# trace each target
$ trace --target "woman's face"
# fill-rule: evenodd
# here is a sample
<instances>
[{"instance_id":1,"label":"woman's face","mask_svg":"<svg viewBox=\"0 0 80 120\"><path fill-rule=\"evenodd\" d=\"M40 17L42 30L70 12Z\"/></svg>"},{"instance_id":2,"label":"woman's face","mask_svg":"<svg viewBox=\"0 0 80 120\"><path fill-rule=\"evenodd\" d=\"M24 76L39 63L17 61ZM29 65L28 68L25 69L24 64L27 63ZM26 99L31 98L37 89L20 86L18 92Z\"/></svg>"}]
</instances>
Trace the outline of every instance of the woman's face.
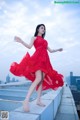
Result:
<instances>
[{"instance_id":1,"label":"woman's face","mask_svg":"<svg viewBox=\"0 0 80 120\"><path fill-rule=\"evenodd\" d=\"M42 25L41 25L38 30L38 31L40 34L44 34L45 32L45 27Z\"/></svg>"}]
</instances>

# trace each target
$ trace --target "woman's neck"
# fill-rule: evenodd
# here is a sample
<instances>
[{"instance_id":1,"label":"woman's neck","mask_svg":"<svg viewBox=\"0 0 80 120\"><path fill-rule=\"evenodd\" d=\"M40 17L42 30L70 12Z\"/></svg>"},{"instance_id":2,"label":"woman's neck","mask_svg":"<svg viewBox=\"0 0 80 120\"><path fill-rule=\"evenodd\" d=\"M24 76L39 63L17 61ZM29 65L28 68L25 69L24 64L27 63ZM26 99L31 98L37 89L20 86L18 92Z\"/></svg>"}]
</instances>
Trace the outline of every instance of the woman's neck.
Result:
<instances>
[{"instance_id":1,"label":"woman's neck","mask_svg":"<svg viewBox=\"0 0 80 120\"><path fill-rule=\"evenodd\" d=\"M38 33L37 37L38 36L41 36L42 38L42 34Z\"/></svg>"}]
</instances>

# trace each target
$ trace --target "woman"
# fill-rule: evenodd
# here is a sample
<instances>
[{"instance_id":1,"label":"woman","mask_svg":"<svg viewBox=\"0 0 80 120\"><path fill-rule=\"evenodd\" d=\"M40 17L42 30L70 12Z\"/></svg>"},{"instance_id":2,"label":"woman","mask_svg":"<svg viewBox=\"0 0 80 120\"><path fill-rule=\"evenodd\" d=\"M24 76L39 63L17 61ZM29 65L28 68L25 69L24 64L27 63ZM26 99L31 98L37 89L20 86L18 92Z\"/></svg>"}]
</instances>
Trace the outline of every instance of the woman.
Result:
<instances>
[{"instance_id":1,"label":"woman","mask_svg":"<svg viewBox=\"0 0 80 120\"><path fill-rule=\"evenodd\" d=\"M53 53L59 51L61 52L63 50L62 48L54 50L53 50L48 46L48 42L44 39L45 35L46 29L44 24L39 24L36 28L36 30L34 36L35 37L32 37L30 44L25 43L25 42L18 37L16 35L15 40L15 41L20 43L26 47L30 49L31 49L34 44L35 49L36 49L33 55L31 57L27 51L27 53L24 57L19 64L15 62L12 63L10 67L10 72L17 76L25 76L23 77L27 78L32 81L32 83L30 87L27 95L24 101L23 102L23 107L24 111L29 112L29 101L30 97L35 89L35 87L38 93L37 100L36 104L43 107L46 106L42 103L41 98L42 89L43 90L45 90L50 88L54 90L55 90L60 87L63 86L64 82L63 81L63 76L62 74L58 74L58 72L52 68L52 66L50 62L50 58L49 58L47 50L51 53Z\"/></svg>"}]
</instances>

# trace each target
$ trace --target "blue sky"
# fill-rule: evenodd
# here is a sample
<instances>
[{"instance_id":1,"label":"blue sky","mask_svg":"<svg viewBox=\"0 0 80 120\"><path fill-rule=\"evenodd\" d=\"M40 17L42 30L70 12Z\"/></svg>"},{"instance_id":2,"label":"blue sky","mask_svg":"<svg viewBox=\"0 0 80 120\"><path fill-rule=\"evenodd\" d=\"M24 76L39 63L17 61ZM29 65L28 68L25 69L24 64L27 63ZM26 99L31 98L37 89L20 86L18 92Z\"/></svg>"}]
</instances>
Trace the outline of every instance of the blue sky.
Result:
<instances>
[{"instance_id":1,"label":"blue sky","mask_svg":"<svg viewBox=\"0 0 80 120\"><path fill-rule=\"evenodd\" d=\"M34 35L35 29L37 25L38 24L42 23L46 25L46 30L47 30L45 39L48 41L48 45L53 49L61 48L61 46L64 50L63 52L49 53L51 63L54 69L55 69L60 73L61 73L65 76L69 75L69 71L73 71L75 75L80 75L80 66L79 68L80 62L80 53L79 55L80 47L80 4L65 4L67 5L59 4L54 4L54 1L52 0L13 0L15 1L7 0L1 0L0 3L0 78L1 80L5 80L6 75L9 73L9 74L12 78L13 76L9 71L10 64L14 61L19 62L24 55L25 55L27 51L32 55L33 54L35 50L34 47L31 49L30 50L21 45L21 44L14 42L14 36L16 35L20 37L27 43L29 43L31 39L32 36ZM24 78L19 78L22 79Z\"/></svg>"}]
</instances>

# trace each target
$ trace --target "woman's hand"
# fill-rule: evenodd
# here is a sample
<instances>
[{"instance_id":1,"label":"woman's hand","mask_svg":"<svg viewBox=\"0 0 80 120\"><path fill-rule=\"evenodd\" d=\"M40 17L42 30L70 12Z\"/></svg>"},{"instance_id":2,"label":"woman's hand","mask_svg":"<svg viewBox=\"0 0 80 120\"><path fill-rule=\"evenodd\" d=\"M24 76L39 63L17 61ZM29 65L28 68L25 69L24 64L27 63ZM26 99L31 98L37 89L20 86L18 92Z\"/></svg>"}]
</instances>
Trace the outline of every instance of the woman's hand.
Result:
<instances>
[{"instance_id":1,"label":"woman's hand","mask_svg":"<svg viewBox=\"0 0 80 120\"><path fill-rule=\"evenodd\" d=\"M63 51L63 48L55 49L57 50L53 49L53 50L49 47L47 48L50 53L58 52L59 50L59 52Z\"/></svg>"},{"instance_id":2,"label":"woman's hand","mask_svg":"<svg viewBox=\"0 0 80 120\"><path fill-rule=\"evenodd\" d=\"M25 43L22 39L16 36L14 37L14 41L21 43L21 44L30 49L32 48L34 41L36 38L37 37L32 37L30 44Z\"/></svg>"},{"instance_id":3,"label":"woman's hand","mask_svg":"<svg viewBox=\"0 0 80 120\"><path fill-rule=\"evenodd\" d=\"M61 52L62 50L63 52L63 48L61 48L57 50Z\"/></svg>"},{"instance_id":4,"label":"woman's hand","mask_svg":"<svg viewBox=\"0 0 80 120\"><path fill-rule=\"evenodd\" d=\"M22 41L19 37L15 36L14 38L15 42L23 43L22 42Z\"/></svg>"}]
</instances>

